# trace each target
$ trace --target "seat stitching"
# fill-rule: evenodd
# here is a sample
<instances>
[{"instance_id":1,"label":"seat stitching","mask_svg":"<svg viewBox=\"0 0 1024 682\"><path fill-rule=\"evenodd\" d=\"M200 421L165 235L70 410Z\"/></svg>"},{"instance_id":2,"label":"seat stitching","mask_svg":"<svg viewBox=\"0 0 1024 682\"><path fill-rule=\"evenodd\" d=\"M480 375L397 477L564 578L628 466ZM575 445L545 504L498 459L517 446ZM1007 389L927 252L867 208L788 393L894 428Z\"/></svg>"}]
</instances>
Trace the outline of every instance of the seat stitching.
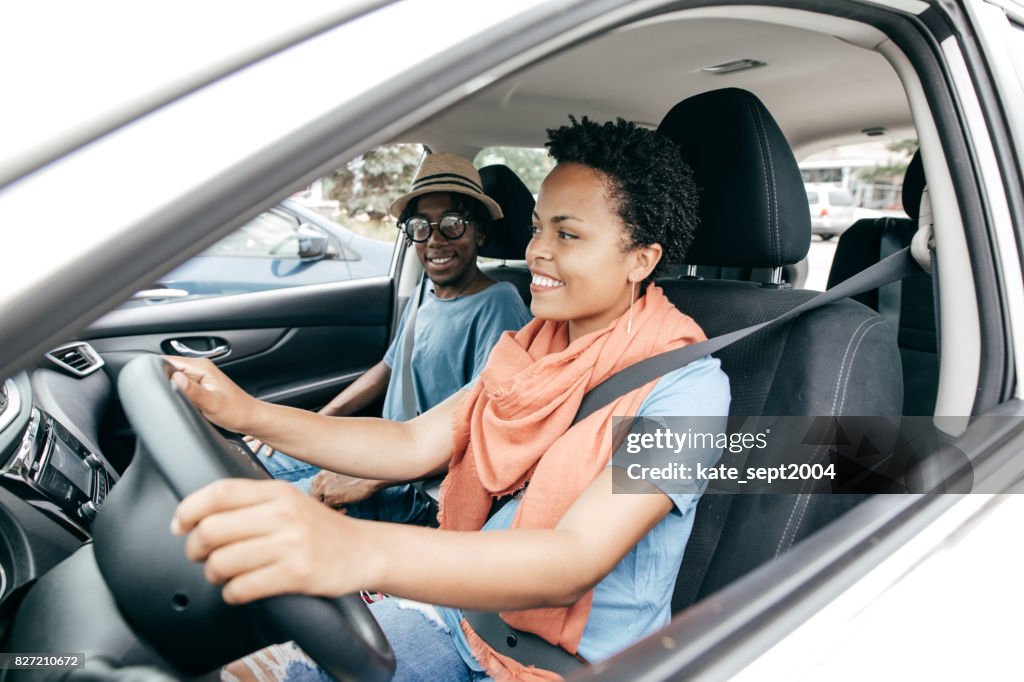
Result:
<instances>
[{"instance_id":1,"label":"seat stitching","mask_svg":"<svg viewBox=\"0 0 1024 682\"><path fill-rule=\"evenodd\" d=\"M763 139L767 154L767 167L771 177L772 218L770 220L770 227L775 253L776 261L781 261L782 256L781 249L781 219L778 204L778 184L775 177L770 138L767 132L767 127L763 120L763 115L760 108L755 107L762 130Z\"/></svg>"},{"instance_id":2,"label":"seat stitching","mask_svg":"<svg viewBox=\"0 0 1024 682\"><path fill-rule=\"evenodd\" d=\"M789 518L778 543L774 556L778 557L781 553L784 542L788 545L792 545L792 540L786 543L789 529L797 508L802 506L802 510L800 514L797 522L793 527L793 537L795 537L795 532L803 518L804 514L809 503L809 495L801 493L798 498L791 511Z\"/></svg>"},{"instance_id":3,"label":"seat stitching","mask_svg":"<svg viewBox=\"0 0 1024 682\"><path fill-rule=\"evenodd\" d=\"M758 148L762 156L762 164L765 174L765 185L769 203L769 230L770 244L774 252L775 260L781 259L780 233L777 186L774 175L774 167L771 161L770 144L763 119L762 113L752 100L748 100L748 107L757 116L752 116L757 130L759 142Z\"/></svg>"},{"instance_id":4,"label":"seat stitching","mask_svg":"<svg viewBox=\"0 0 1024 682\"><path fill-rule=\"evenodd\" d=\"M759 143L757 149L761 158L764 185L766 197L768 201L769 223L770 234L773 228L771 214L772 212L772 207L770 202L770 198L772 194L768 179L768 165L765 156L765 151ZM752 114L757 113L752 101L747 99L748 114L757 132L760 144L761 133L758 129L758 119Z\"/></svg>"},{"instance_id":5,"label":"seat stitching","mask_svg":"<svg viewBox=\"0 0 1024 682\"><path fill-rule=\"evenodd\" d=\"M839 376L836 383L836 389L830 414L835 416L844 375L846 368L847 358L854 343L855 339L857 339L861 329L865 325L873 321L871 318L865 320L856 328L851 336L843 355L839 370ZM781 551L781 549L789 533L790 528L793 527L795 532L796 526L793 526L794 516L797 512L798 504L794 504L776 549L776 557ZM823 445L819 445L814 455L819 454Z\"/></svg>"},{"instance_id":6,"label":"seat stitching","mask_svg":"<svg viewBox=\"0 0 1024 682\"><path fill-rule=\"evenodd\" d=\"M852 367L857 353L862 342L873 328L881 324L885 324L884 320L879 319L864 330L859 339L856 346L853 350L850 360L850 369L847 373L846 377L844 381L842 391L843 397L839 407L840 414L844 407L847 394L847 387L849 379L852 375Z\"/></svg>"},{"instance_id":7,"label":"seat stitching","mask_svg":"<svg viewBox=\"0 0 1024 682\"><path fill-rule=\"evenodd\" d=\"M841 383L846 367L847 358L855 339L863 326L873 321L870 317L861 323L851 336L842 359L839 370L839 376L837 380L833 403L830 411L830 415L835 415L837 406L839 400Z\"/></svg>"},{"instance_id":8,"label":"seat stitching","mask_svg":"<svg viewBox=\"0 0 1024 682\"><path fill-rule=\"evenodd\" d=\"M852 336L847 348L848 353L855 338L857 341L850 356L849 371L846 371L846 360L847 354L844 354L840 375L842 384L842 401L839 406L839 412L844 408L849 379L852 375L852 366L861 344L872 329L884 323L884 320L869 318L860 324ZM810 481L804 481L801 486L800 497L794 505L776 549L775 556L779 556L784 543L791 544L804 517L810 501L809 494L802 491L810 484ZM819 460L823 446L819 445L812 462ZM800 512L794 525L793 517L799 507ZM867 322L872 322L866 329L861 330ZM836 414L834 401L832 415ZM789 533L792 524L793 533ZM846 373L844 378L842 372Z\"/></svg>"}]
</instances>

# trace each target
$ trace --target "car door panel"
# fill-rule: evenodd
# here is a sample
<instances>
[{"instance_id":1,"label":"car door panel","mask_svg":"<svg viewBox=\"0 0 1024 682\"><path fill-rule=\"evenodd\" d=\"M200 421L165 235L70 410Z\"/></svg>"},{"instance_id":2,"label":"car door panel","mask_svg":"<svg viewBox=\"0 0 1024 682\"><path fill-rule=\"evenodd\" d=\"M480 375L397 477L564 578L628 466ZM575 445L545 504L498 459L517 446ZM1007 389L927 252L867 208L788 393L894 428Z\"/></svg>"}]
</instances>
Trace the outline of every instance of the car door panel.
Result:
<instances>
[{"instance_id":1,"label":"car door panel","mask_svg":"<svg viewBox=\"0 0 1024 682\"><path fill-rule=\"evenodd\" d=\"M245 389L256 396L308 408L320 406L383 357L390 336L392 284L388 277L292 288L116 310L96 322L79 336L93 345L109 364L108 372L115 378L122 365L140 352L175 354L170 342L178 341L197 349L225 344L229 351L213 360Z\"/></svg>"}]
</instances>

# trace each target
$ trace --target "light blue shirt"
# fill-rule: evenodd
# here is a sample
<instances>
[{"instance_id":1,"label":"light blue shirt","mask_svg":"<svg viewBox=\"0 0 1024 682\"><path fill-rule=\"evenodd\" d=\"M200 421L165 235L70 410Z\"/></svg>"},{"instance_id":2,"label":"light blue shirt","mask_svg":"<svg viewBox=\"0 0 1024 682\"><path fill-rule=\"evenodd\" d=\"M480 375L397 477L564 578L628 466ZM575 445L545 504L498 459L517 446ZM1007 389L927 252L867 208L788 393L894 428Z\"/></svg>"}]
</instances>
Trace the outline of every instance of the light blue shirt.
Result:
<instances>
[{"instance_id":1,"label":"light blue shirt","mask_svg":"<svg viewBox=\"0 0 1024 682\"><path fill-rule=\"evenodd\" d=\"M577 653L589 662L597 662L609 657L667 624L671 618L671 599L687 541L692 530L696 505L700 495L692 493L666 492L674 507L613 569L594 589L592 608ZM724 432L731 397L728 378L721 369L719 360L706 356L661 377L639 408L637 417L667 417L676 416L720 418L719 427ZM466 664L473 670L483 670L473 656L460 627L461 610L437 606L439 613L451 631L456 647ZM484 526L483 530L509 529L519 503L514 499L502 507Z\"/></svg>"},{"instance_id":2,"label":"light blue shirt","mask_svg":"<svg viewBox=\"0 0 1024 682\"><path fill-rule=\"evenodd\" d=\"M517 331L532 318L514 285L508 282L499 282L477 293L448 300L439 299L434 295L432 286L424 293L416 316L412 357L412 375L418 411L425 412L459 391L483 369L491 350L504 331ZM383 418L395 421L404 421L416 415L405 415L403 407L404 363L403 345L410 304L406 308L399 323L394 339L383 360L392 370L383 408ZM422 288L417 288L413 295L419 295ZM427 279L423 286L432 284Z\"/></svg>"}]
</instances>

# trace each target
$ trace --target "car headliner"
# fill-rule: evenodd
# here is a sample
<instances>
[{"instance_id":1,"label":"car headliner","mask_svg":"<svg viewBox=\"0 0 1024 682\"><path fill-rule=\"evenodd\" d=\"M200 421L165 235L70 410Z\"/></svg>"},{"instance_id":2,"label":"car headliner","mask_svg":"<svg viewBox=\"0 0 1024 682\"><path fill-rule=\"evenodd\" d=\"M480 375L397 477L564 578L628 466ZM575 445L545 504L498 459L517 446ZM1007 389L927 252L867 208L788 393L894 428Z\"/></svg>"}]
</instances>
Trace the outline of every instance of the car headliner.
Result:
<instances>
[{"instance_id":1,"label":"car headliner","mask_svg":"<svg viewBox=\"0 0 1024 682\"><path fill-rule=\"evenodd\" d=\"M674 104L693 94L722 87L740 87L756 93L776 118L799 158L831 144L864 142L873 139L861 131L872 128L885 128L888 141L913 135L911 116L902 85L893 69L880 53L852 44L873 45L885 38L859 25L794 10L786 13L805 25L844 29L841 37L808 29L749 19L760 12L750 6L678 12L623 27L528 68L485 89L433 119L401 136L401 140L425 143L433 149L470 153L490 145L542 146L545 128L564 124L569 113L605 120L620 116L654 127ZM741 59L756 59L767 65L721 76L703 72L703 68Z\"/></svg>"}]
</instances>

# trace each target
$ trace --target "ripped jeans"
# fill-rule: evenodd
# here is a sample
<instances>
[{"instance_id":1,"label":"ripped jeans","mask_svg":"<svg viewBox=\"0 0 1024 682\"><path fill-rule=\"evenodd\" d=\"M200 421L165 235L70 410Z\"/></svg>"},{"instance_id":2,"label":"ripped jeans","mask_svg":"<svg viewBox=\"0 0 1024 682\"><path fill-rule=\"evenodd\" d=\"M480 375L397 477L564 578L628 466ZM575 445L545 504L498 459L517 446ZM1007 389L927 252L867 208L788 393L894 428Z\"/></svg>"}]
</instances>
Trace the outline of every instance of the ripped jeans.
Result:
<instances>
[{"instance_id":1,"label":"ripped jeans","mask_svg":"<svg viewBox=\"0 0 1024 682\"><path fill-rule=\"evenodd\" d=\"M471 670L460 656L449 633L449 629L431 606L397 598L387 598L369 605L371 612L379 623L394 651L397 664L393 682L485 682L491 680L485 673ZM254 677L261 682L284 680L288 682L330 682L332 678L318 666L294 643L275 645L246 657L243 661ZM222 680L233 682L240 678L224 670Z\"/></svg>"}]
</instances>

